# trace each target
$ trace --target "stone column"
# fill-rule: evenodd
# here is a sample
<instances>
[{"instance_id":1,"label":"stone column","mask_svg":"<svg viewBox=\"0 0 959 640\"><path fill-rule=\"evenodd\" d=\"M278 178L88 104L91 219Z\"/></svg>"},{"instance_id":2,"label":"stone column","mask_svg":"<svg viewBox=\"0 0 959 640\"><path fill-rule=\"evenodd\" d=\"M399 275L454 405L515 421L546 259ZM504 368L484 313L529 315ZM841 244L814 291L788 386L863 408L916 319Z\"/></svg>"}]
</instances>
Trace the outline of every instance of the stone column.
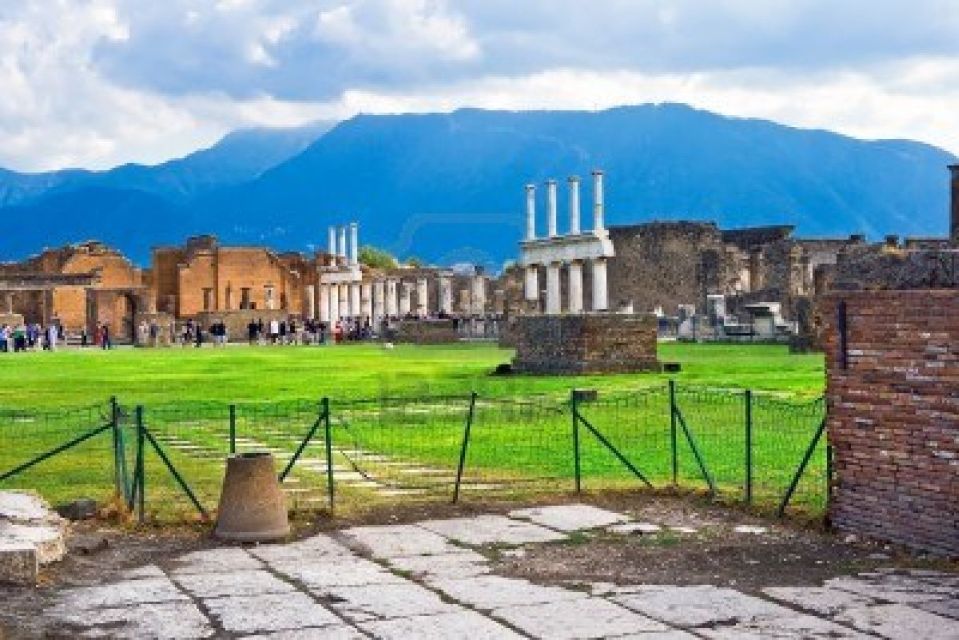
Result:
<instances>
[{"instance_id":1,"label":"stone column","mask_svg":"<svg viewBox=\"0 0 959 640\"><path fill-rule=\"evenodd\" d=\"M481 315L485 313L486 309L486 278L482 275L474 275L472 281L472 313L475 315Z\"/></svg>"},{"instance_id":2,"label":"stone column","mask_svg":"<svg viewBox=\"0 0 959 640\"><path fill-rule=\"evenodd\" d=\"M363 282L361 285L361 311L360 315L372 321L373 317L372 283L368 282Z\"/></svg>"},{"instance_id":3,"label":"stone column","mask_svg":"<svg viewBox=\"0 0 959 640\"><path fill-rule=\"evenodd\" d=\"M385 299L386 303L386 312L387 316L393 317L398 315L397 298L398 293L397 288L397 280L393 278L388 278L386 281L386 295Z\"/></svg>"},{"instance_id":4,"label":"stone column","mask_svg":"<svg viewBox=\"0 0 959 640\"><path fill-rule=\"evenodd\" d=\"M355 222L349 224L350 235L349 264L354 266L358 265L358 224Z\"/></svg>"},{"instance_id":5,"label":"stone column","mask_svg":"<svg viewBox=\"0 0 959 640\"><path fill-rule=\"evenodd\" d=\"M373 283L373 310L372 315L376 323L379 323L386 314L386 286L384 280L378 280Z\"/></svg>"},{"instance_id":6,"label":"stone column","mask_svg":"<svg viewBox=\"0 0 959 640\"><path fill-rule=\"evenodd\" d=\"M339 289L339 285L335 284L329 285L329 321L333 323L337 322L340 318Z\"/></svg>"},{"instance_id":7,"label":"stone column","mask_svg":"<svg viewBox=\"0 0 959 640\"><path fill-rule=\"evenodd\" d=\"M350 310L350 315L355 318L361 316L361 290L359 282L354 282L349 284Z\"/></svg>"},{"instance_id":8,"label":"stone column","mask_svg":"<svg viewBox=\"0 0 959 640\"><path fill-rule=\"evenodd\" d=\"M600 170L594 170L592 173L594 185L593 228L596 232L604 229L604 194L603 179L604 173Z\"/></svg>"},{"instance_id":9,"label":"stone column","mask_svg":"<svg viewBox=\"0 0 959 640\"><path fill-rule=\"evenodd\" d=\"M531 184L526 184L527 225L526 240L530 241L536 239L535 198L535 185Z\"/></svg>"},{"instance_id":10,"label":"stone column","mask_svg":"<svg viewBox=\"0 0 959 640\"><path fill-rule=\"evenodd\" d=\"M412 284L408 282L402 281L400 285L399 316L404 317L409 314L411 310Z\"/></svg>"},{"instance_id":11,"label":"stone column","mask_svg":"<svg viewBox=\"0 0 959 640\"><path fill-rule=\"evenodd\" d=\"M583 312L583 276L582 261L578 260L574 260L569 264L568 271L569 282L568 291L568 312L572 314L579 314Z\"/></svg>"},{"instance_id":12,"label":"stone column","mask_svg":"<svg viewBox=\"0 0 959 640\"><path fill-rule=\"evenodd\" d=\"M539 297L539 274L538 265L528 265L525 269L525 299L528 301L538 301Z\"/></svg>"},{"instance_id":13,"label":"stone column","mask_svg":"<svg viewBox=\"0 0 959 640\"><path fill-rule=\"evenodd\" d=\"M568 178L569 186L569 234L573 235L577 235L581 233L580 210L580 180L578 176L572 176Z\"/></svg>"},{"instance_id":14,"label":"stone column","mask_svg":"<svg viewBox=\"0 0 959 640\"><path fill-rule=\"evenodd\" d=\"M439 309L442 313L449 314L453 313L452 281L449 276L439 276Z\"/></svg>"},{"instance_id":15,"label":"stone column","mask_svg":"<svg viewBox=\"0 0 959 640\"><path fill-rule=\"evenodd\" d=\"M429 314L428 285L428 281L426 277L421 277L417 279L416 287L417 301L417 314L421 317L426 318Z\"/></svg>"},{"instance_id":16,"label":"stone column","mask_svg":"<svg viewBox=\"0 0 959 640\"><path fill-rule=\"evenodd\" d=\"M339 226L339 240L338 255L343 258L347 258L347 230L345 226Z\"/></svg>"},{"instance_id":17,"label":"stone column","mask_svg":"<svg viewBox=\"0 0 959 640\"><path fill-rule=\"evenodd\" d=\"M547 191L548 236L552 238L558 235L557 224L557 187L555 179L546 181Z\"/></svg>"},{"instance_id":18,"label":"stone column","mask_svg":"<svg viewBox=\"0 0 959 640\"><path fill-rule=\"evenodd\" d=\"M560 273L561 262L551 262L547 267L546 290L546 314L553 315L557 315L561 313L561 296Z\"/></svg>"},{"instance_id":19,"label":"stone column","mask_svg":"<svg viewBox=\"0 0 959 640\"><path fill-rule=\"evenodd\" d=\"M316 314L316 298L314 285L306 285L305 289L306 319L314 319Z\"/></svg>"},{"instance_id":20,"label":"stone column","mask_svg":"<svg viewBox=\"0 0 959 640\"><path fill-rule=\"evenodd\" d=\"M349 295L349 288L347 284L341 284L337 285L339 301L339 318L350 316Z\"/></svg>"},{"instance_id":21,"label":"stone column","mask_svg":"<svg viewBox=\"0 0 959 640\"><path fill-rule=\"evenodd\" d=\"M319 289L319 320L322 322L330 322L330 287L326 284L320 284Z\"/></svg>"},{"instance_id":22,"label":"stone column","mask_svg":"<svg viewBox=\"0 0 959 640\"><path fill-rule=\"evenodd\" d=\"M599 312L608 310L607 269L606 258L596 258L591 261L592 283L592 311Z\"/></svg>"},{"instance_id":23,"label":"stone column","mask_svg":"<svg viewBox=\"0 0 959 640\"><path fill-rule=\"evenodd\" d=\"M328 232L328 253L335 258L337 254L337 232L335 226L330 226Z\"/></svg>"}]
</instances>

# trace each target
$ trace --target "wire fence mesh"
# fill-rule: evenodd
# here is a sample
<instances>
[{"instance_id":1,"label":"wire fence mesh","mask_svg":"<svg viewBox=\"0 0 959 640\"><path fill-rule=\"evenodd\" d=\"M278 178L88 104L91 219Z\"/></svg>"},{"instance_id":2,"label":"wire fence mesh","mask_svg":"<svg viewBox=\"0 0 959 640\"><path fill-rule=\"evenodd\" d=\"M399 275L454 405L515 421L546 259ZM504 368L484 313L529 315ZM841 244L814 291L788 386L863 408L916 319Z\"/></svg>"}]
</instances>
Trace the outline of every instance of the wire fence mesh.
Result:
<instances>
[{"instance_id":1,"label":"wire fence mesh","mask_svg":"<svg viewBox=\"0 0 959 640\"><path fill-rule=\"evenodd\" d=\"M824 418L823 401L803 402L766 394L672 384L600 395L576 392L566 401L543 397L495 398L474 395L425 395L416 397L339 401L288 401L262 404L182 403L141 407L110 403L77 409L47 412L0 411L0 488L35 488L54 503L86 496L105 502L115 497L132 508L143 504L142 518L159 521L189 521L216 510L228 455L262 450L274 455L289 506L296 511L313 511L335 505L371 504L380 501L447 499L546 492L671 485L714 490L721 497L775 506L793 483L798 467ZM816 444L804 473L795 484L793 504L818 513L826 506L828 473L825 441ZM142 450L143 475L136 476Z\"/></svg>"}]
</instances>

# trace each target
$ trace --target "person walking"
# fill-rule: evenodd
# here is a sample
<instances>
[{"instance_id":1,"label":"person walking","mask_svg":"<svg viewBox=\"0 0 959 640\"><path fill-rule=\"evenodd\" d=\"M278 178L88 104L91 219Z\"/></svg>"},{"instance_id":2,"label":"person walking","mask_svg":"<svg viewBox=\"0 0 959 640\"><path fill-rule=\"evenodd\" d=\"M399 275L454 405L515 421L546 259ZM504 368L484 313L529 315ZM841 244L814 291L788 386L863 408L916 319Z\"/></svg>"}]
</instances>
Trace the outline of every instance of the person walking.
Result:
<instances>
[{"instance_id":1,"label":"person walking","mask_svg":"<svg viewBox=\"0 0 959 640\"><path fill-rule=\"evenodd\" d=\"M47 338L47 347L51 352L56 350L59 336L58 328L55 324L51 324L46 328Z\"/></svg>"},{"instance_id":2,"label":"person walking","mask_svg":"<svg viewBox=\"0 0 959 640\"><path fill-rule=\"evenodd\" d=\"M112 346L109 326L105 324L101 326L100 335L100 342L102 350L110 350Z\"/></svg>"}]
</instances>

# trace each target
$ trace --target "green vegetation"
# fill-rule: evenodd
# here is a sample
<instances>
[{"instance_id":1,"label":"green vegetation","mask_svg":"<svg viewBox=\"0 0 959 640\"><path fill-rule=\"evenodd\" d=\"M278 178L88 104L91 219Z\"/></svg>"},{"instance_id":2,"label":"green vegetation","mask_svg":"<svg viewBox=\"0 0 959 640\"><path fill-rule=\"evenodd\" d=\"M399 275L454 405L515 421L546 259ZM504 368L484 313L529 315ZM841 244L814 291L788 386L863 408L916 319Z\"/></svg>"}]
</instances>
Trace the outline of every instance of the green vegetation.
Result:
<instances>
[{"instance_id":1,"label":"green vegetation","mask_svg":"<svg viewBox=\"0 0 959 640\"><path fill-rule=\"evenodd\" d=\"M80 406L105 401L113 394L127 404L162 404L192 400L231 402L273 402L293 399L366 398L388 395L465 394L472 390L494 397L541 394L565 398L572 387L594 387L604 391L632 389L662 384L670 376L681 383L783 392L803 398L816 398L824 391L823 359L821 355L790 355L785 347L762 345L704 345L667 343L660 346L661 360L679 362L683 371L672 376L643 374L568 377L490 376L496 365L510 360L513 352L484 344L421 347L399 345L389 351L375 344L328 347L275 347L181 348L150 350L119 349L108 352L93 350L11 354L0 358L0 407L45 408Z\"/></svg>"},{"instance_id":2,"label":"green vegetation","mask_svg":"<svg viewBox=\"0 0 959 640\"><path fill-rule=\"evenodd\" d=\"M363 245L358 252L358 259L361 264L374 268L381 269L391 269L397 267L398 261L393 255L386 251L370 245Z\"/></svg>"},{"instance_id":3,"label":"green vegetation","mask_svg":"<svg viewBox=\"0 0 959 640\"><path fill-rule=\"evenodd\" d=\"M487 491L530 492L571 490L574 468L569 390L574 387L600 388L599 401L581 404L581 414L659 488L673 481L668 376L650 374L576 377L491 376L494 366L510 359L512 352L487 345L382 348L376 344L330 347L304 347L82 351L12 355L0 359L0 473L110 420L109 395L121 401L127 466L133 471L134 405L145 405L144 422L209 509L216 506L224 456L229 452L229 403L236 403L237 450L272 447L284 462L319 416L319 397L330 396L333 462L338 469L375 479L385 489L414 489L426 497L450 497L472 390L479 391L467 457L464 498ZM783 347L663 344L661 359L680 362L676 401L722 497L741 499L745 474L744 387L758 391L752 403L754 494L757 504L769 508L778 502L821 419L822 357L789 355ZM86 495L102 499L112 492L114 457L108 430L76 448L48 460L0 486L36 488L54 501ZM580 430L583 487L588 490L643 486L582 424ZM326 506L323 426L290 477L303 492L292 496L293 505L306 509ZM162 518L181 517L192 509L153 451L147 450L147 509ZM795 503L818 510L823 505L825 455L820 445ZM677 479L681 487L706 488L689 439L677 428ZM351 488L340 482L336 497L341 509L386 498L373 487Z\"/></svg>"}]
</instances>

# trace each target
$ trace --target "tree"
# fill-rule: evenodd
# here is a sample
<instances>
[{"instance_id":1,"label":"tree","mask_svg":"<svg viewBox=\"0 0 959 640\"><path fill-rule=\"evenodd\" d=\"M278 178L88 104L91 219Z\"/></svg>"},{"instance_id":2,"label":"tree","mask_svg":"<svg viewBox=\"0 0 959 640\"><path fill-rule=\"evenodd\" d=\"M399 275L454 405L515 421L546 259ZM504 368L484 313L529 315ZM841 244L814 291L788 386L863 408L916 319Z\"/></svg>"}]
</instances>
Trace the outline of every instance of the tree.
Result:
<instances>
[{"instance_id":1,"label":"tree","mask_svg":"<svg viewBox=\"0 0 959 640\"><path fill-rule=\"evenodd\" d=\"M425 262L419 258L413 256L409 256L404 260L404 264L410 267L417 268L421 268L425 266Z\"/></svg>"},{"instance_id":2,"label":"tree","mask_svg":"<svg viewBox=\"0 0 959 640\"><path fill-rule=\"evenodd\" d=\"M359 262L372 268L385 269L389 269L397 267L398 263L397 259L390 253L382 249L369 245L364 245L359 249L358 256Z\"/></svg>"}]
</instances>

